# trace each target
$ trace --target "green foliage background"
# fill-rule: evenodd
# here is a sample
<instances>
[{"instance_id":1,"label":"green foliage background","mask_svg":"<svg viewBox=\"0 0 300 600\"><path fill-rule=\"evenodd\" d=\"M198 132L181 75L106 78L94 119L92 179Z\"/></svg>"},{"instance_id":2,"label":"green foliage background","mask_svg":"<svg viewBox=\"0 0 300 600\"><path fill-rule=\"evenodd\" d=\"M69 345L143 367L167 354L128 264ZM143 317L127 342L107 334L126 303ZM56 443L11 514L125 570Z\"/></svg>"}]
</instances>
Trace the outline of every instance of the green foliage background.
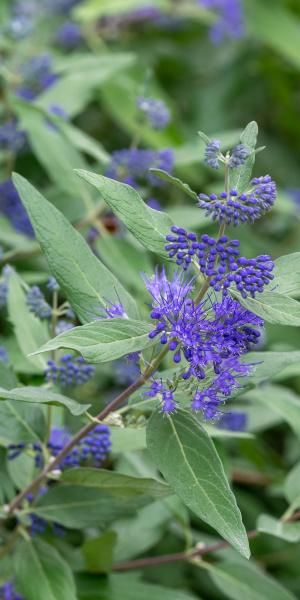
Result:
<instances>
[{"instance_id":1,"label":"green foliage background","mask_svg":"<svg viewBox=\"0 0 300 600\"><path fill-rule=\"evenodd\" d=\"M241 250L243 255L271 254L276 261L276 298L264 295L265 307L248 299L249 308L267 318L264 354L253 352L253 362L259 363L245 390L233 400L232 407L247 411L250 426L246 434L224 432L206 424L192 454L186 459L199 480L203 469L202 448L209 446L209 464L215 474L224 470L232 486L247 532L257 528L260 533L250 542L252 557L247 561L247 545L232 495L226 498L232 511L223 521L217 508L225 482L214 495L212 513L201 484L193 497L191 480L177 481L178 446L171 447L172 463L163 442L175 428L183 446L195 435L195 424L183 408L168 423L155 411L149 422L146 447L145 422L151 413L137 407L124 417L125 428L112 427L113 452L106 466L106 478L92 473L64 474L62 482L37 501L35 513L68 527L66 538L58 539L49 531L39 539L21 539L0 561L1 582L16 576L26 600L189 600L198 599L291 600L300 597L300 524L278 521L300 508L300 307L300 205L294 204L288 189L300 187L300 5L296 0L244 0L246 36L238 41L227 40L216 46L209 41L208 30L214 15L188 1L156 2L178 19L175 25L130 27L110 34L96 27L99 16L125 11L143 2L84 0L74 12L74 18L82 25L86 42L74 52L63 54L52 44L56 20L43 19L31 37L15 44L4 33L0 40L2 112L9 106L29 136L30 151L15 158L0 153L1 181L11 175L12 166L50 201L50 205L20 176L15 180L42 247L13 230L6 217L0 216L0 242L5 252L0 261L15 266L17 273L11 277L7 311L1 311L0 345L7 347L12 365L6 369L0 362L0 499L4 507L34 476L31 458L7 462L4 448L9 442L44 440L46 427L46 403L51 403L57 424L65 423L75 432L88 404L95 415L122 389L115 380L112 361L133 350L147 349L149 324L140 322L147 314L148 297L138 273L149 273L164 256L163 237L172 222L197 231L212 233L214 229L196 207L192 195L185 194L181 186L165 185L157 195L167 215L152 213L135 192L122 189L122 185L102 178L112 151L128 147L137 136L141 146L156 149L171 147L175 155L174 174L198 193L222 189L222 179L203 165L204 144L197 134L198 129L221 141L225 149L237 143L244 127L254 120L259 124L258 145L267 147L256 156L254 175L269 173L279 186L278 201L273 211L254 225L240 228ZM82 330L68 333L67 347L78 349L97 365L96 378L82 389L65 395L43 391L43 372L48 354L35 352L42 347L47 353L61 347L61 340L49 341L49 330L29 312L24 299L24 286L38 283L44 290L50 267L83 325L88 341L82 348ZM30 104L16 97L12 74L25 57L48 49L52 52L56 71L61 75L56 84ZM152 566L123 573L112 572L112 566L124 561L181 552L198 544L215 545L221 534L232 544L203 558ZM139 124L134 103L147 79L151 95L164 99L172 114L171 123L163 133ZM130 317L106 337L105 324L100 320L95 328L90 323L107 300L122 300ZM82 240L98 209L102 234L94 245L100 261L87 250ZM123 238L105 226L111 218L111 209L127 227ZM70 123L48 113L50 104L59 104L71 116ZM7 0L1 3L0 16L3 28L8 19L12 4ZM1 528L2 547L14 523L10 522ZM26 528L28 509L23 508L19 518ZM164 475L173 492L160 478L157 470ZM129 402L139 402L142 398L136 393ZM212 438L221 460L212 452ZM45 127L45 117L56 127ZM188 434L179 428L185 422ZM166 360L165 370L173 365Z\"/></svg>"}]
</instances>

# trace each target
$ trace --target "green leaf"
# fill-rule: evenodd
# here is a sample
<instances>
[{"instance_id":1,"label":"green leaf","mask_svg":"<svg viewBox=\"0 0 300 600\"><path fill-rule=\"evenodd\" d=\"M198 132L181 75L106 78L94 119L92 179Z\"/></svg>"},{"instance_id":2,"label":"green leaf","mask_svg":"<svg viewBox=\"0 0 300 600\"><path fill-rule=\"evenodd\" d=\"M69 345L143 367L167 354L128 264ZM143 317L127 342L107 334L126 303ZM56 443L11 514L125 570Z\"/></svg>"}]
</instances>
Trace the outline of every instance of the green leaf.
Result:
<instances>
[{"instance_id":1,"label":"green leaf","mask_svg":"<svg viewBox=\"0 0 300 600\"><path fill-rule=\"evenodd\" d=\"M23 452L18 456L12 460L7 459L7 465L8 471L12 481L18 490L22 489L26 487L33 481L35 472L35 466L34 457Z\"/></svg>"},{"instance_id":2,"label":"green leaf","mask_svg":"<svg viewBox=\"0 0 300 600\"><path fill-rule=\"evenodd\" d=\"M274 536L289 542L296 542L300 541L300 523L285 523L271 516L263 514L259 516L257 527L258 531L270 535Z\"/></svg>"},{"instance_id":3,"label":"green leaf","mask_svg":"<svg viewBox=\"0 0 300 600\"><path fill-rule=\"evenodd\" d=\"M246 126L245 130L241 133L240 141L251 153L246 160L242 166L234 169L233 168L230 174L230 184L231 188L237 189L239 193L245 192L247 190L255 160L255 155L254 151L256 144L258 132L258 127L256 122L252 121Z\"/></svg>"},{"instance_id":4,"label":"green leaf","mask_svg":"<svg viewBox=\"0 0 300 600\"><path fill-rule=\"evenodd\" d=\"M74 55L71 59L66 62L66 69L54 85L40 95L36 103L45 109L54 104L61 106L70 117L74 117L82 111L92 98L95 90L108 80L114 77L120 72L131 66L135 61L135 55L132 53L108 53L89 55L85 54L81 59Z\"/></svg>"},{"instance_id":5,"label":"green leaf","mask_svg":"<svg viewBox=\"0 0 300 600\"><path fill-rule=\"evenodd\" d=\"M225 596L231 600L265 600L271 598L274 600L296 600L293 594L288 591L273 579L252 566L243 562L229 562L225 561L215 566L211 564L205 563L205 568L207 568L212 580L216 586Z\"/></svg>"},{"instance_id":6,"label":"green leaf","mask_svg":"<svg viewBox=\"0 0 300 600\"><path fill-rule=\"evenodd\" d=\"M300 252L296 252L288 255L282 256L275 260L275 268L273 272L275 277L276 289L276 293L285 294L289 296L298 297L300 296Z\"/></svg>"},{"instance_id":7,"label":"green leaf","mask_svg":"<svg viewBox=\"0 0 300 600\"><path fill-rule=\"evenodd\" d=\"M77 600L75 584L71 570L67 564L53 547L38 538L35 538L29 541L22 541L19 545L15 557L15 570L17 583L24 597L33 600L59 600Z\"/></svg>"},{"instance_id":8,"label":"green leaf","mask_svg":"<svg viewBox=\"0 0 300 600\"><path fill-rule=\"evenodd\" d=\"M167 172L163 170L159 169L151 168L150 171L152 173L163 180L173 185L189 196L194 200L197 202L198 201L198 197L197 193L192 190L189 185L183 182L179 179L171 175Z\"/></svg>"},{"instance_id":9,"label":"green leaf","mask_svg":"<svg viewBox=\"0 0 300 600\"><path fill-rule=\"evenodd\" d=\"M113 4L110 0L101 0L100 4L98 0L87 0L83 6L76 7L75 14L76 18L84 22L89 22L104 16L120 16L120 14L129 12L141 7L141 0L114 0ZM153 0L152 5L162 10L169 8L169 4L168 0Z\"/></svg>"},{"instance_id":10,"label":"green leaf","mask_svg":"<svg viewBox=\"0 0 300 600\"><path fill-rule=\"evenodd\" d=\"M159 469L167 481L187 506L199 517L214 528L244 556L249 557L249 548L248 539L242 522L241 515L234 496L229 486L221 461L209 436L194 417L186 411L178 409L174 414L162 415L160 411L156 411L150 419L147 430L147 445Z\"/></svg>"},{"instance_id":11,"label":"green leaf","mask_svg":"<svg viewBox=\"0 0 300 600\"><path fill-rule=\"evenodd\" d=\"M300 508L300 463L299 461L288 474L284 483L284 493L288 501L296 508Z\"/></svg>"},{"instance_id":12,"label":"green leaf","mask_svg":"<svg viewBox=\"0 0 300 600\"><path fill-rule=\"evenodd\" d=\"M35 407L24 404L20 402L11 402L5 401L0 403L0 442L6 444L17 444L21 441L25 443L40 441L44 439L46 432L46 426L43 412L40 407Z\"/></svg>"},{"instance_id":13,"label":"green leaf","mask_svg":"<svg viewBox=\"0 0 300 600\"><path fill-rule=\"evenodd\" d=\"M96 257L92 252L82 237L56 208L44 199L42 195L25 179L19 175L15 174L13 179L33 225L37 238L41 245L49 264L50 270L57 280L76 313L83 322L91 321L102 314L101 309L105 308L109 302L116 303L122 303L128 315L133 317L137 317L137 310L134 300L118 281Z\"/></svg>"},{"instance_id":14,"label":"green leaf","mask_svg":"<svg viewBox=\"0 0 300 600\"><path fill-rule=\"evenodd\" d=\"M268 5L258 0L248 0L246 4L247 13L247 24L251 35L272 49L293 64L296 68L300 69L300 51L299 24L297 18L292 12L287 10L282 2L272 2L272 11Z\"/></svg>"},{"instance_id":15,"label":"green leaf","mask_svg":"<svg viewBox=\"0 0 300 600\"><path fill-rule=\"evenodd\" d=\"M83 527L96 526L103 527L118 518L135 513L135 505L131 502L126 502L123 498L119 499L97 489L89 488L78 485L63 484L52 488L38 500L36 504L28 509L21 511L25 514L34 511L35 514L51 521L57 522L64 526L76 529L80 529Z\"/></svg>"},{"instance_id":16,"label":"green leaf","mask_svg":"<svg viewBox=\"0 0 300 600\"><path fill-rule=\"evenodd\" d=\"M252 374L243 379L244 383L258 384L266 380L271 379L278 375L287 367L294 364L300 363L300 351L286 352L273 352L267 351L265 352L249 352L244 358L243 362L255 365L255 367Z\"/></svg>"},{"instance_id":17,"label":"green leaf","mask_svg":"<svg viewBox=\"0 0 300 600\"><path fill-rule=\"evenodd\" d=\"M140 509L134 517L121 519L114 523L114 530L117 534L117 540L115 550L115 560L118 561L126 560L144 553L155 545L164 535L168 524L172 518L172 512L165 501L156 501Z\"/></svg>"},{"instance_id":18,"label":"green leaf","mask_svg":"<svg viewBox=\"0 0 300 600\"><path fill-rule=\"evenodd\" d=\"M52 392L45 388L39 387L28 386L26 387L19 387L14 389L6 390L0 388L0 400L9 400L34 404L34 403L41 404L48 404L60 406L64 406L74 415L78 416L86 412L90 406L90 404L81 404L75 400L58 393Z\"/></svg>"},{"instance_id":19,"label":"green leaf","mask_svg":"<svg viewBox=\"0 0 300 600\"><path fill-rule=\"evenodd\" d=\"M146 432L145 428L140 428L128 427L124 428L116 427L111 427L112 453L119 453L128 452L132 451L146 448Z\"/></svg>"},{"instance_id":20,"label":"green leaf","mask_svg":"<svg viewBox=\"0 0 300 600\"><path fill-rule=\"evenodd\" d=\"M15 495L15 489L9 471L10 462L14 461L7 462L6 449L0 447L0 471L1 475L0 480L0 501L1 505L2 505L11 500Z\"/></svg>"},{"instance_id":21,"label":"green leaf","mask_svg":"<svg viewBox=\"0 0 300 600\"><path fill-rule=\"evenodd\" d=\"M18 385L18 381L16 376L14 372L9 366L4 363L0 361L0 379L1 385L3 388L8 390L13 388L17 386Z\"/></svg>"},{"instance_id":22,"label":"green leaf","mask_svg":"<svg viewBox=\"0 0 300 600\"><path fill-rule=\"evenodd\" d=\"M280 415L290 426L298 437L300 439L300 400L298 395L294 392L282 386L269 385L262 388L249 392L246 397L257 402L264 404L269 407L271 411L274 411Z\"/></svg>"},{"instance_id":23,"label":"green leaf","mask_svg":"<svg viewBox=\"0 0 300 600\"><path fill-rule=\"evenodd\" d=\"M152 209L145 204L137 191L128 185L88 171L76 170L78 175L97 189L105 201L141 244L149 250L167 258L168 254L164 249L166 236L169 232L172 222L170 218L166 213Z\"/></svg>"},{"instance_id":24,"label":"green leaf","mask_svg":"<svg viewBox=\"0 0 300 600\"><path fill-rule=\"evenodd\" d=\"M44 352L61 348L66 348L78 351L87 361L94 363L103 362L108 362L116 359L129 353L139 351L150 346L155 342L149 338L149 333L153 327L145 322L119 318L114 319L106 319L93 322L67 331L60 334L38 350L38 352Z\"/></svg>"},{"instance_id":25,"label":"green leaf","mask_svg":"<svg viewBox=\"0 0 300 600\"><path fill-rule=\"evenodd\" d=\"M168 209L168 213L172 220L176 224L180 224L183 228L188 229L196 230L206 228L208 225L208 218L200 208L195 206L188 206L188 210L186 206L174 206L169 208Z\"/></svg>"},{"instance_id":26,"label":"green leaf","mask_svg":"<svg viewBox=\"0 0 300 600\"><path fill-rule=\"evenodd\" d=\"M230 292L240 303L248 309L264 319L269 323L293 326L300 326L300 303L293 299L275 292L264 292L253 298L248 297L244 299L237 291L233 290Z\"/></svg>"},{"instance_id":27,"label":"green leaf","mask_svg":"<svg viewBox=\"0 0 300 600\"><path fill-rule=\"evenodd\" d=\"M92 596L93 600L123 600L200 600L199 596L195 596L187 591L167 587L142 581L128 581L128 576L124 575L113 575L101 587L101 589L95 587L95 596Z\"/></svg>"},{"instance_id":28,"label":"green leaf","mask_svg":"<svg viewBox=\"0 0 300 600\"><path fill-rule=\"evenodd\" d=\"M112 531L109 531L96 538L86 540L82 547L82 552L84 557L87 570L92 573L108 573L112 570L113 560L113 552L117 537L116 533Z\"/></svg>"},{"instance_id":29,"label":"green leaf","mask_svg":"<svg viewBox=\"0 0 300 600\"><path fill-rule=\"evenodd\" d=\"M47 112L42 110L33 104L14 98L13 105L20 119L20 125L26 132L35 155L42 165L52 181L57 185L58 189L68 194L77 201L80 197L81 213L84 213L84 208L91 209L93 205L90 190L81 181L78 189L78 183L73 170L75 167L80 168L84 168L87 163L65 134L62 129L51 123L54 119L48 117ZM55 121L59 121L58 117Z\"/></svg>"},{"instance_id":30,"label":"green leaf","mask_svg":"<svg viewBox=\"0 0 300 600\"><path fill-rule=\"evenodd\" d=\"M117 472L93 468L77 468L66 471L62 477L63 481L74 484L81 485L87 487L98 488L114 496L124 498L134 498L138 496L148 495L154 498L162 498L171 494L169 486L162 482L149 478L142 478L125 475Z\"/></svg>"},{"instance_id":31,"label":"green leaf","mask_svg":"<svg viewBox=\"0 0 300 600\"><path fill-rule=\"evenodd\" d=\"M49 338L49 334L47 328L47 324L36 317L30 312L26 302L25 294L22 288L22 283L18 275L14 272L9 275L9 283L8 302L7 302L9 318L13 325L18 344L25 357L30 353L35 351L40 346L46 343ZM46 357L37 356L27 359L36 367L37 371L44 372L46 365Z\"/></svg>"}]
</instances>

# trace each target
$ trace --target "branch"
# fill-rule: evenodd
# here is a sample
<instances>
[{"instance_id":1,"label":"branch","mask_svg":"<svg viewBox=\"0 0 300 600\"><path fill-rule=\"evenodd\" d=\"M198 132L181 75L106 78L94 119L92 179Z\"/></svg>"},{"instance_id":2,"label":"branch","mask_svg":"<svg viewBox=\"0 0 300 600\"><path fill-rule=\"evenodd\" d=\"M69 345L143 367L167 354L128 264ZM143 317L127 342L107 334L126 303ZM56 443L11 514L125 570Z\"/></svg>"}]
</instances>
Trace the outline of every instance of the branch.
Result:
<instances>
[{"instance_id":1,"label":"branch","mask_svg":"<svg viewBox=\"0 0 300 600\"><path fill-rule=\"evenodd\" d=\"M169 350L167 345L155 359L151 362L146 370L140 377L113 400L96 416L94 421L88 423L78 431L68 443L52 461L48 463L36 478L9 503L6 508L6 516L12 515L29 493L36 491L46 478L50 472L59 467L60 463L67 455L86 435L92 431L99 421L103 421L110 413L114 411L137 390L142 387L155 371Z\"/></svg>"},{"instance_id":2,"label":"branch","mask_svg":"<svg viewBox=\"0 0 300 600\"><path fill-rule=\"evenodd\" d=\"M182 561L187 561L204 556L204 555L216 552L225 548L230 547L230 543L224 540L221 540L210 546L201 546L186 552L182 552L140 559L118 563L112 567L114 572L122 572L170 563ZM297 511L288 519L283 522L292 522L300 519L300 511ZM261 533L257 530L252 530L247 532L248 539L256 538Z\"/></svg>"}]
</instances>

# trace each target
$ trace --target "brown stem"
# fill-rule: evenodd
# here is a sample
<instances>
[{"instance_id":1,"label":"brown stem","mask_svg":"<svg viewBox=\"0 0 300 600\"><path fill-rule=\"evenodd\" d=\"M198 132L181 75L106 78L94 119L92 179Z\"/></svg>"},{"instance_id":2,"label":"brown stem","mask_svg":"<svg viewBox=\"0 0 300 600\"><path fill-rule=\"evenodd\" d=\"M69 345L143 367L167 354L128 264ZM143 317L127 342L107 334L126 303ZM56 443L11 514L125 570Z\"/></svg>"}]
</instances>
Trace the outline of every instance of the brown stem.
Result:
<instances>
[{"instance_id":1,"label":"brown stem","mask_svg":"<svg viewBox=\"0 0 300 600\"><path fill-rule=\"evenodd\" d=\"M136 391L143 386L150 377L154 373L168 351L168 346L166 346L154 360L149 365L143 374L132 384L107 405L95 418L95 422L90 422L80 429L54 459L51 463L48 463L36 478L11 501L6 510L7 516L11 515L19 506L23 499L29 494L37 490L41 484L47 477L50 472L59 467L60 463L67 455L88 433L94 429L98 421L103 421L109 414L115 410Z\"/></svg>"},{"instance_id":2,"label":"brown stem","mask_svg":"<svg viewBox=\"0 0 300 600\"><path fill-rule=\"evenodd\" d=\"M153 557L146 557L146 558L129 561L124 561L113 566L113 571L118 571L118 572L144 568L163 564L189 560L206 555L207 554L213 553L230 546L229 542L225 540L221 540L212 545L193 549L195 550L182 552ZM292 516L284 522L292 522L300 519L300 510L291 515ZM252 530L247 532L248 539L255 539L259 534L259 530Z\"/></svg>"},{"instance_id":3,"label":"brown stem","mask_svg":"<svg viewBox=\"0 0 300 600\"><path fill-rule=\"evenodd\" d=\"M206 554L216 552L231 545L226 540L221 540L210 546L198 548L187 552L182 552L147 558L139 559L131 561L127 561L114 565L113 570L119 572L126 571L160 565L163 564L176 562L190 560L202 556ZM259 533L255 530L247 532L247 535L249 539L256 537Z\"/></svg>"}]
</instances>

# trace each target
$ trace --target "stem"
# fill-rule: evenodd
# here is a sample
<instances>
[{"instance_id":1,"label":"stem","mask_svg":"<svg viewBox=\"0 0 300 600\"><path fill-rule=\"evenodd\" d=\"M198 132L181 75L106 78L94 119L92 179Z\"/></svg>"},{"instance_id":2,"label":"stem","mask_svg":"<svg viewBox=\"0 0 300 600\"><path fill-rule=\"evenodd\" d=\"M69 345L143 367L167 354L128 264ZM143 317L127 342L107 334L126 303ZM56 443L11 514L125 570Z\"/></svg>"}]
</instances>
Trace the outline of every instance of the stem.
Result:
<instances>
[{"instance_id":1,"label":"stem","mask_svg":"<svg viewBox=\"0 0 300 600\"><path fill-rule=\"evenodd\" d=\"M96 426L97 422L89 422L76 433L68 443L54 459L51 463L48 463L36 478L24 489L8 504L6 512L7 516L11 515L15 511L26 496L30 493L36 491L46 478L51 471L59 467L60 463L75 446ZM137 390L142 387L155 371L169 350L167 345L149 365L143 374L132 384L107 405L95 418L99 421L103 421L110 413L114 411Z\"/></svg>"}]
</instances>

